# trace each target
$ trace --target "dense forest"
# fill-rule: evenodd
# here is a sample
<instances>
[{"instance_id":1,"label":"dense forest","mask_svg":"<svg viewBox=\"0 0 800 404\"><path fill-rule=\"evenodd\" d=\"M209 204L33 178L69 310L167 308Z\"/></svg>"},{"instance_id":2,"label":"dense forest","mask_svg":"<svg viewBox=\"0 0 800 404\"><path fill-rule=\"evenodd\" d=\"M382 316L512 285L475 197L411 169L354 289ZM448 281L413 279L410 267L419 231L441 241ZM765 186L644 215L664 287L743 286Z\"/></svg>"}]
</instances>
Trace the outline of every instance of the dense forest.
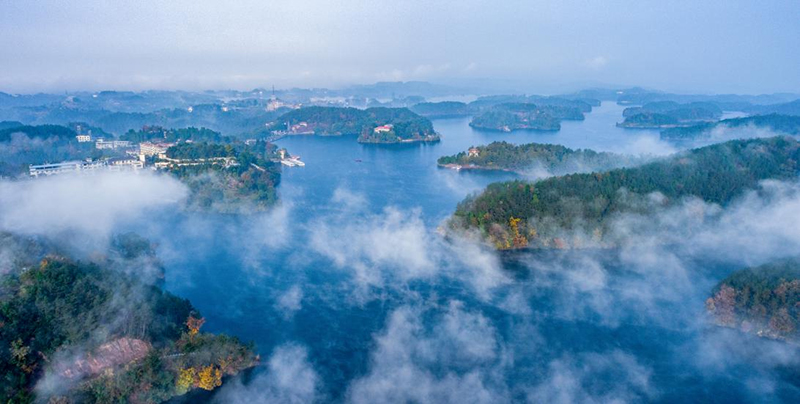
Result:
<instances>
[{"instance_id":1,"label":"dense forest","mask_svg":"<svg viewBox=\"0 0 800 404\"><path fill-rule=\"evenodd\" d=\"M493 142L488 145L475 147L466 152L461 152L455 155L439 157L438 162L439 166L464 168L493 169L521 172L533 169L542 169L554 175L578 172L593 171L603 171L615 168L640 164L644 160L635 157L583 149L575 150L559 145L534 143L519 145L515 145L505 142Z\"/></svg>"},{"instance_id":2,"label":"dense forest","mask_svg":"<svg viewBox=\"0 0 800 404\"><path fill-rule=\"evenodd\" d=\"M789 136L731 141L685 152L638 167L617 169L602 173L576 174L550 178L538 182L512 181L491 184L481 194L469 197L459 204L448 225L451 230L477 230L482 237L498 248L547 247L576 247L582 244L601 244L614 242L609 219L626 212L647 213L664 206L675 203L686 197L696 197L708 202L724 205L747 189L755 188L759 181L766 179L795 179L800 169L800 144ZM658 192L663 198L651 198L649 194ZM579 234L590 235L588 240L576 238Z\"/></svg>"},{"instance_id":3,"label":"dense forest","mask_svg":"<svg viewBox=\"0 0 800 404\"><path fill-rule=\"evenodd\" d=\"M292 111L279 117L270 129L287 132L291 134L310 133L318 135L359 135L358 142L369 143L394 143L410 141L434 141L439 139L430 120L419 115L406 108L370 108L363 110L352 108L322 107L308 107ZM375 131L378 126L391 125L391 131Z\"/></svg>"},{"instance_id":4,"label":"dense forest","mask_svg":"<svg viewBox=\"0 0 800 404\"><path fill-rule=\"evenodd\" d=\"M800 258L795 257L751 268L742 269L733 273L718 284L714 290L712 296L706 302L706 308L719 325L736 328L759 335L783 339L798 340L798 325L800 321Z\"/></svg>"},{"instance_id":5,"label":"dense forest","mask_svg":"<svg viewBox=\"0 0 800 404\"><path fill-rule=\"evenodd\" d=\"M800 116L771 114L769 115L759 115L740 118L728 119L713 123L705 123L683 128L672 128L661 131L660 137L665 140L699 140L712 138L715 130L725 131L730 130L739 131L751 129L774 132L780 134L784 134L796 136L800 135Z\"/></svg>"},{"instance_id":6,"label":"dense forest","mask_svg":"<svg viewBox=\"0 0 800 404\"><path fill-rule=\"evenodd\" d=\"M196 143L180 143L168 149L166 155L171 158L196 160L220 157L231 157L230 161L223 162L215 161L206 161L183 165L177 163L167 165L166 170L189 186L190 194L186 203L189 210L212 211L227 213L245 213L264 210L274 205L277 201L277 187L280 181L281 171L280 163L276 162L277 157L275 145L262 141L249 145L238 143L231 145L209 144L204 142Z\"/></svg>"},{"instance_id":7,"label":"dense forest","mask_svg":"<svg viewBox=\"0 0 800 404\"><path fill-rule=\"evenodd\" d=\"M112 245L115 250L87 262L74 260L62 254L50 242L1 232L2 251L10 266L0 276L0 366L0 399L4 402L130 402L152 403L161 402L194 388L213 389L221 384L223 375L230 375L253 365L256 359L252 348L234 338L199 332L204 320L188 301L177 297L142 279L138 256L152 253L149 244L136 236L126 235Z\"/></svg>"}]
</instances>

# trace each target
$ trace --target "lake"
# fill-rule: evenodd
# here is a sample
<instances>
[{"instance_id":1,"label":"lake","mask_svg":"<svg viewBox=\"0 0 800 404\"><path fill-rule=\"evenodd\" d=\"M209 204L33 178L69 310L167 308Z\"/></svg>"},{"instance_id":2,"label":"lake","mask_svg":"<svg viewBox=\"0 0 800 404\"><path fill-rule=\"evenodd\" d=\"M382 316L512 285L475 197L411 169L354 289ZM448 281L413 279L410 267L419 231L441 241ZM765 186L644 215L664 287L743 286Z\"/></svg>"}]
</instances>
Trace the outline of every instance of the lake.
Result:
<instances>
[{"instance_id":1,"label":"lake","mask_svg":"<svg viewBox=\"0 0 800 404\"><path fill-rule=\"evenodd\" d=\"M191 300L207 320L204 330L229 333L256 344L264 363L242 381L230 381L214 395L195 394L190 400L281 400L287 389L308 400L309 388L318 400L359 402L432 400L436 402L575 401L744 402L769 398L797 402L800 393L786 365L763 359L789 347L708 325L703 302L717 281L737 267L736 262L694 256L684 259L681 248L653 247L640 254L622 251L494 253L476 246L451 245L440 238L435 230L461 200L492 182L515 178L516 174L496 172L459 172L435 167L437 158L497 140L519 143L540 142L605 151L662 155L676 150L658 139L658 131L620 129L613 125L622 119L622 107L607 101L578 122L563 122L561 132L481 132L468 127L469 118L433 121L442 141L432 144L394 145L360 145L354 137L289 137L276 142L302 158L307 166L284 168L280 190L282 206L266 214L249 217L174 215L142 232L158 240L167 271L166 289Z\"/></svg>"}]
</instances>

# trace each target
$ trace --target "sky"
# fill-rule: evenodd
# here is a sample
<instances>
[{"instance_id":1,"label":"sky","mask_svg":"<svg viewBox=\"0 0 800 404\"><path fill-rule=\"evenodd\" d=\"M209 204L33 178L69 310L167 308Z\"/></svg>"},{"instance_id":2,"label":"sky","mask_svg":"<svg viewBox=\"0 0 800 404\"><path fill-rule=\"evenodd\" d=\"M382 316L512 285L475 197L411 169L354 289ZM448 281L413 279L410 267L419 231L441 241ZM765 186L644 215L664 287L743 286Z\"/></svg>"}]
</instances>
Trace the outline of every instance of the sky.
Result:
<instances>
[{"instance_id":1,"label":"sky","mask_svg":"<svg viewBox=\"0 0 800 404\"><path fill-rule=\"evenodd\" d=\"M277 0L242 0L237 2L140 0L133 2L94 0L0 0L0 91L19 93L77 90L214 89L250 89L258 87L336 87L377 82L418 80L459 85L473 84L519 86L530 92L546 93L597 85L638 85L678 92L729 93L800 92L800 2L719 0L699 1L489 1Z\"/></svg>"}]
</instances>

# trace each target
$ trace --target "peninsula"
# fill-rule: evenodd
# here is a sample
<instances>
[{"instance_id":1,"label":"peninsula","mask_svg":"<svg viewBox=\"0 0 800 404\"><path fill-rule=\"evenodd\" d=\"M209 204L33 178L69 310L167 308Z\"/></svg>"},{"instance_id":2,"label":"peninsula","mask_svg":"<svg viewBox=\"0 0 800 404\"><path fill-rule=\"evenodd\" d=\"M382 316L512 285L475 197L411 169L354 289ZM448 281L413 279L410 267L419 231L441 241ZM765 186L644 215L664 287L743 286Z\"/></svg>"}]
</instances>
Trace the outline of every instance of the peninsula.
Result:
<instances>
[{"instance_id":1,"label":"peninsula","mask_svg":"<svg viewBox=\"0 0 800 404\"><path fill-rule=\"evenodd\" d=\"M767 179L796 179L800 171L800 143L789 136L746 140L736 140L692 150L634 168L623 168L601 173L574 174L550 178L533 183L519 180L491 184L480 194L469 197L460 203L447 225L449 231L477 232L483 240L500 249L525 248L567 248L571 247L615 245L624 240L625 235L613 234L610 219L628 212L647 214L676 203L687 197L699 198L707 202L724 205L747 190L755 188L759 181ZM584 237L566 237L570 235L590 235L588 239Z\"/></svg>"}]
</instances>

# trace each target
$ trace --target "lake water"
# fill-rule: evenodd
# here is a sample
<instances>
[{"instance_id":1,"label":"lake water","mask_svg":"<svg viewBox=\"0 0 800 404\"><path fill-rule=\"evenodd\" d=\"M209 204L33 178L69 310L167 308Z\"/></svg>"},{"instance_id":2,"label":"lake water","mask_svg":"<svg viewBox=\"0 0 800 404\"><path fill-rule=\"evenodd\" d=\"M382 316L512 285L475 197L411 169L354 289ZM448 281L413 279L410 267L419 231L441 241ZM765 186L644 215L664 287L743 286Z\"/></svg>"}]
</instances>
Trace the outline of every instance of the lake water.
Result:
<instances>
[{"instance_id":1,"label":"lake water","mask_svg":"<svg viewBox=\"0 0 800 404\"><path fill-rule=\"evenodd\" d=\"M439 143L391 146L360 145L354 137L290 137L277 142L302 158L306 167L284 168L280 190L283 206L265 215L244 218L177 216L148 231L158 239L167 269L166 288L191 300L208 321L205 330L228 333L256 343L264 364L247 377L244 386L231 380L215 395L194 395L191 400L253 400L281 399L281 388L307 400L307 380L320 401L376 402L385 400L480 401L585 401L736 402L757 400L797 400L800 396L787 366L766 358L787 347L706 325L703 302L714 284L737 264L714 260L679 260L667 249L657 249L650 260L623 252L523 253L499 255L476 247L451 246L439 238L434 231L464 197L494 182L516 177L511 173L461 172L437 168L435 159L493 141L558 143L570 147L629 153L665 154L675 150L658 140L658 131L618 129L613 125L622 119L622 107L606 102L580 122L565 122L560 132L493 133L471 130L468 119L435 120L434 127L443 136Z\"/></svg>"}]
</instances>

